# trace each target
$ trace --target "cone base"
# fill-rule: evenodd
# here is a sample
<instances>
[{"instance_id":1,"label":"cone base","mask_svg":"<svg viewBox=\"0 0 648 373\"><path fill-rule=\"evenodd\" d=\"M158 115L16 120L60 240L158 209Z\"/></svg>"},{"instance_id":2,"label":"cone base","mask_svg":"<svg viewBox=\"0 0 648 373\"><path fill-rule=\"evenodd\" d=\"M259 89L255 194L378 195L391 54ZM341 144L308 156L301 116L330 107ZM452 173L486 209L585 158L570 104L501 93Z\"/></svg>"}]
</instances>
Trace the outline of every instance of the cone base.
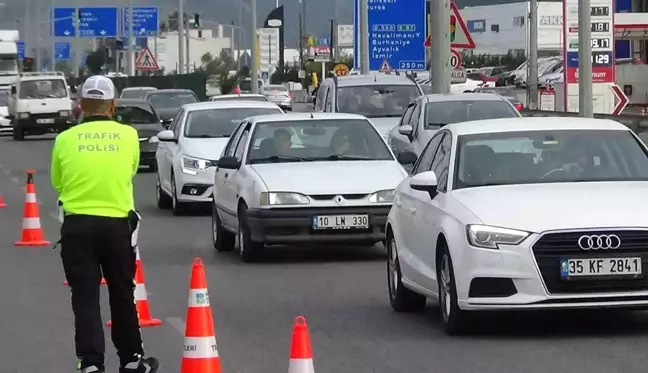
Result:
<instances>
[{"instance_id":1,"label":"cone base","mask_svg":"<svg viewBox=\"0 0 648 373\"><path fill-rule=\"evenodd\" d=\"M0 203L0 208L4 208L8 206L7 205L3 203Z\"/></svg>"},{"instance_id":2,"label":"cone base","mask_svg":"<svg viewBox=\"0 0 648 373\"><path fill-rule=\"evenodd\" d=\"M181 373L221 373L222 369L220 360L218 357L214 358L182 358L181 365Z\"/></svg>"},{"instance_id":3,"label":"cone base","mask_svg":"<svg viewBox=\"0 0 648 373\"><path fill-rule=\"evenodd\" d=\"M139 326L142 327L150 327L161 326L163 322L159 319L152 318L152 319L143 320L139 320ZM107 328L112 326L112 322L110 319L106 324Z\"/></svg>"},{"instance_id":4,"label":"cone base","mask_svg":"<svg viewBox=\"0 0 648 373\"><path fill-rule=\"evenodd\" d=\"M46 246L51 245L51 241L42 240L38 240L36 241L16 241L14 245L17 247L31 247Z\"/></svg>"}]
</instances>

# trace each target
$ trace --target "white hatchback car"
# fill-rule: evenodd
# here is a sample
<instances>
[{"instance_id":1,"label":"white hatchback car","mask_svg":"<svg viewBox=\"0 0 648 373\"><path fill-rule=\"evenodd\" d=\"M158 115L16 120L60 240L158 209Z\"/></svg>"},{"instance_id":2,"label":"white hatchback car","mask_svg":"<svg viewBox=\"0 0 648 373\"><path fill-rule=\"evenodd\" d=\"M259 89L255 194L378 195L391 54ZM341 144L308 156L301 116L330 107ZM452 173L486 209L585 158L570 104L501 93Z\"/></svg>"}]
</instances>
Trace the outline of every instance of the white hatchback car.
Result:
<instances>
[{"instance_id":1,"label":"white hatchback car","mask_svg":"<svg viewBox=\"0 0 648 373\"><path fill-rule=\"evenodd\" d=\"M219 251L233 250L237 235L241 259L247 262L256 260L265 245L282 244L332 244L339 243L371 245L384 240L386 218L392 203L394 188L408 175L367 117L351 114L325 113L297 113L282 115L271 115L248 118L239 125L216 165L212 225L214 248ZM412 152L400 161L414 163L416 157Z\"/></svg>"},{"instance_id":2,"label":"white hatchback car","mask_svg":"<svg viewBox=\"0 0 648 373\"><path fill-rule=\"evenodd\" d=\"M648 307L648 150L633 132L616 121L582 118L547 118L498 119L451 124L442 128L430 141L415 165L412 175L399 185L387 222L388 270L388 290L393 309L400 312L423 309L427 297L439 299L443 329L450 334L464 331L470 310L514 310L617 307L618 308Z\"/></svg>"},{"instance_id":3,"label":"white hatchback car","mask_svg":"<svg viewBox=\"0 0 648 373\"><path fill-rule=\"evenodd\" d=\"M215 165L234 130L241 120L250 116L269 114L280 114L284 112L276 105L268 102L236 101L225 101L221 102L205 102L184 105L172 121L168 130L160 132L157 137L159 141L156 154L157 172L156 194L158 207L162 209L172 208L175 214L183 214L191 204L211 202L213 197L212 189Z\"/></svg>"}]
</instances>

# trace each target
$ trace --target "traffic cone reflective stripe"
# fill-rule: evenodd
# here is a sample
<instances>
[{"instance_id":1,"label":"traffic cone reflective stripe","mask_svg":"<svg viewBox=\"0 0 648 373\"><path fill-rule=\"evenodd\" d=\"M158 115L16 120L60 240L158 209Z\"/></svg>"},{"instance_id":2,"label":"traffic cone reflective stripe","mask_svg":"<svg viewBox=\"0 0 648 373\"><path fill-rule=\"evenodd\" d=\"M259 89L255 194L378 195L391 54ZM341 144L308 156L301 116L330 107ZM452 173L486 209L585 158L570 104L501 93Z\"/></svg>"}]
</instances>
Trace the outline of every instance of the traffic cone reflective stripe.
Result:
<instances>
[{"instance_id":1,"label":"traffic cone reflective stripe","mask_svg":"<svg viewBox=\"0 0 648 373\"><path fill-rule=\"evenodd\" d=\"M195 258L192 269L185 332L184 349L181 367L181 373L221 373L221 364L216 341L213 319L209 298L203 264L201 258Z\"/></svg>"},{"instance_id":2,"label":"traffic cone reflective stripe","mask_svg":"<svg viewBox=\"0 0 648 373\"><path fill-rule=\"evenodd\" d=\"M163 325L161 319L152 318L151 314L145 285L143 267L140 258L138 248L135 248L136 252L136 269L134 281L135 286L134 293L134 299L136 306L138 317L140 327L150 327ZM107 326L112 326L112 323L109 319Z\"/></svg>"},{"instance_id":3,"label":"traffic cone reflective stripe","mask_svg":"<svg viewBox=\"0 0 648 373\"><path fill-rule=\"evenodd\" d=\"M298 316L295 320L293 328L293 332L291 344L289 368L289 373L314 373L314 368L312 348L306 320L303 316Z\"/></svg>"},{"instance_id":4,"label":"traffic cone reflective stripe","mask_svg":"<svg viewBox=\"0 0 648 373\"><path fill-rule=\"evenodd\" d=\"M15 242L15 246L46 246L51 244L51 242L45 240L43 234L39 216L39 210L33 178L34 171L29 170L27 173L27 178L25 199L23 217L21 237L19 241Z\"/></svg>"}]
</instances>

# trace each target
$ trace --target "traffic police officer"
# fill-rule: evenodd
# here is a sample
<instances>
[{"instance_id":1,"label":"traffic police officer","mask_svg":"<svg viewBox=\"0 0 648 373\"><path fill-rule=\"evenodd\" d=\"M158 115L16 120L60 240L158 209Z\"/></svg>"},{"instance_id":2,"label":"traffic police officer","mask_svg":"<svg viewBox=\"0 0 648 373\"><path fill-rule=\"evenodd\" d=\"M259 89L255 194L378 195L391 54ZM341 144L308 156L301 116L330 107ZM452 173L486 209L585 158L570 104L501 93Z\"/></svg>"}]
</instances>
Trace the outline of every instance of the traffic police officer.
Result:
<instances>
[{"instance_id":1,"label":"traffic police officer","mask_svg":"<svg viewBox=\"0 0 648 373\"><path fill-rule=\"evenodd\" d=\"M103 274L108 287L112 320L112 339L120 360L120 373L156 373L160 363L154 358L145 358L134 299L135 249L139 218L135 211L132 180L139 166L139 144L137 131L131 127L111 120L115 107L115 87L111 80L102 76L92 76L85 81L79 93L85 117L82 122L58 135L53 148L51 164L51 181L59 196L59 206L62 223L61 232L61 255L66 278L71 288L75 327L76 354L80 360L78 369L83 373L104 372L105 341L100 310L100 283Z\"/></svg>"}]
</instances>

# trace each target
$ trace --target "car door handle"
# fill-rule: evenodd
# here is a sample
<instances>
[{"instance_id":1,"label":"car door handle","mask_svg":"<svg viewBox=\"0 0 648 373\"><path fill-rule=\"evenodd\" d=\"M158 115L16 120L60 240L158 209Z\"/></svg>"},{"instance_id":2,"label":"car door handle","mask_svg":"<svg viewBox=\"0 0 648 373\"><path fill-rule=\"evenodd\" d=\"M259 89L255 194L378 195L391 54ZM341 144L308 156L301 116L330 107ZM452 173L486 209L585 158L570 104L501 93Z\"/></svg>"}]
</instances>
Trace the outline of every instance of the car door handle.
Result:
<instances>
[{"instance_id":1,"label":"car door handle","mask_svg":"<svg viewBox=\"0 0 648 373\"><path fill-rule=\"evenodd\" d=\"M228 178L228 173L225 173L224 176L224 178Z\"/></svg>"},{"instance_id":2,"label":"car door handle","mask_svg":"<svg viewBox=\"0 0 648 373\"><path fill-rule=\"evenodd\" d=\"M417 211L416 208L408 208L408 209L410 212L410 214L415 215L416 215Z\"/></svg>"}]
</instances>

